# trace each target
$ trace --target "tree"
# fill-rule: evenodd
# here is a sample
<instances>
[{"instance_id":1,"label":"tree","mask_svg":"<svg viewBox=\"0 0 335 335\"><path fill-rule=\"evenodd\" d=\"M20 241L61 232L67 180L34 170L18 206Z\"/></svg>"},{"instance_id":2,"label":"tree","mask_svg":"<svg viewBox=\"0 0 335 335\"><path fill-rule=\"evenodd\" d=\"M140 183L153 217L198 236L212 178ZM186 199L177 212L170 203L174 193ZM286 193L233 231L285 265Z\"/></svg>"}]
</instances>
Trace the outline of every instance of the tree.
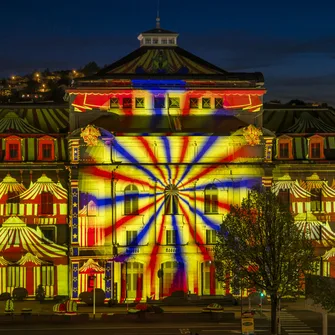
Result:
<instances>
[{"instance_id":1,"label":"tree","mask_svg":"<svg viewBox=\"0 0 335 335\"><path fill-rule=\"evenodd\" d=\"M87 64L80 70L85 76L89 76L97 73L100 69L96 62L92 61Z\"/></svg>"},{"instance_id":2,"label":"tree","mask_svg":"<svg viewBox=\"0 0 335 335\"><path fill-rule=\"evenodd\" d=\"M314 247L308 235L299 230L293 219L292 215L288 209L279 203L277 198L269 189L263 189L259 191L255 189L250 192L248 197L244 199L241 206L231 206L230 212L223 221L214 251L217 279L223 282L229 278L232 285L238 286L241 281L244 288L247 282L249 287L265 291L271 297L271 334L277 334L277 311L279 300L282 296L299 294L303 288L305 274L313 271Z\"/></svg>"}]
</instances>

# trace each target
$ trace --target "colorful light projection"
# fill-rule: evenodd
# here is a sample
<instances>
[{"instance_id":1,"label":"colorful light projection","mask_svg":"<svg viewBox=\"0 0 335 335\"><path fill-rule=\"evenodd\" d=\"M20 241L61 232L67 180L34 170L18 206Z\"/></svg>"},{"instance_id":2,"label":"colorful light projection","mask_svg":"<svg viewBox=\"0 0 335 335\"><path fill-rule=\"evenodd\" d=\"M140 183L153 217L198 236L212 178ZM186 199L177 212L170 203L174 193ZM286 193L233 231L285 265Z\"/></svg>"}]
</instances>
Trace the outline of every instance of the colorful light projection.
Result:
<instances>
[{"instance_id":1,"label":"colorful light projection","mask_svg":"<svg viewBox=\"0 0 335 335\"><path fill-rule=\"evenodd\" d=\"M112 261L121 263L120 279L121 277L120 300L124 301L128 295L127 289L129 280L127 264L139 261L144 269L137 273L135 298L139 300L145 295L150 296L168 296L174 291L190 291L190 277L192 277L192 292L199 294L199 275L196 268L197 262L204 263L209 269L209 294L215 294L216 284L213 265L208 266L213 259L212 251L206 245L214 242L206 240L206 230L218 231L223 216L229 209L230 203L239 202L251 187L260 182L261 171L243 166L226 167L231 163L243 159L245 140L243 136L234 136L239 139L240 145L232 146L232 137L207 136L121 136L112 138L112 149L115 161L121 162L113 172L109 166L99 165L100 157L94 157L94 152L101 152L90 147L92 158L96 163L82 168L80 178L80 195L83 200L78 213L85 212L90 206L93 212L103 207L115 207L115 214L110 214L111 224L98 223L95 217L93 226L86 223L91 217L83 214L79 224L84 231L79 236L87 236L85 241L80 238L82 246L105 245L105 241L112 241L113 245L125 247L118 247L118 253ZM99 179L112 181L115 193L108 191L112 199L100 192L99 195L90 193L93 183L98 183L96 189L106 189L104 182L99 183ZM129 235L126 245L122 235L126 230L138 232L133 236ZM167 254L173 261L169 269L165 265L167 261ZM118 281L116 273L114 281Z\"/></svg>"}]
</instances>

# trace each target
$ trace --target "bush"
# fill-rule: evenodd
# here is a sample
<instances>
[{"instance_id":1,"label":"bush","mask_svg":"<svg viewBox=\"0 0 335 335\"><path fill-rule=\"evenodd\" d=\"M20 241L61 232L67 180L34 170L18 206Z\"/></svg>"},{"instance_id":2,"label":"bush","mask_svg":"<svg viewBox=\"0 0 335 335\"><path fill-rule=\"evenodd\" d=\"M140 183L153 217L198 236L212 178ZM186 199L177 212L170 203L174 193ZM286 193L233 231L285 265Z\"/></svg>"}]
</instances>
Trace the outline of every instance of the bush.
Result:
<instances>
[{"instance_id":1,"label":"bush","mask_svg":"<svg viewBox=\"0 0 335 335\"><path fill-rule=\"evenodd\" d=\"M95 289L95 300L96 306L100 306L104 305L105 296L105 292L101 289L97 288L99 289ZM88 305L93 305L93 291L91 292L86 292L88 291L80 293L79 298L80 300L84 302Z\"/></svg>"},{"instance_id":2,"label":"bush","mask_svg":"<svg viewBox=\"0 0 335 335\"><path fill-rule=\"evenodd\" d=\"M5 301L11 298L11 294L7 292L3 292L5 293L0 294L0 301Z\"/></svg>"},{"instance_id":3,"label":"bush","mask_svg":"<svg viewBox=\"0 0 335 335\"><path fill-rule=\"evenodd\" d=\"M14 300L23 301L26 297L27 299L28 293L28 292L26 288L18 287L19 288L14 288L13 293L13 298Z\"/></svg>"}]
</instances>

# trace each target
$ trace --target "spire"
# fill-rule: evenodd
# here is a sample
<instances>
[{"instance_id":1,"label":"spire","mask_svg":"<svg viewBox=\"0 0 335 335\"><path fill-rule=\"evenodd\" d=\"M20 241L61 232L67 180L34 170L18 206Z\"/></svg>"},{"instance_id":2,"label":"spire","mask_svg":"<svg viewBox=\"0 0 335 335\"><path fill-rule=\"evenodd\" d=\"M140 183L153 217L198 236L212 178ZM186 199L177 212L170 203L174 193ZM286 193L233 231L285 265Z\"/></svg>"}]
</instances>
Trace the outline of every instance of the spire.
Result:
<instances>
[{"instance_id":1,"label":"spire","mask_svg":"<svg viewBox=\"0 0 335 335\"><path fill-rule=\"evenodd\" d=\"M157 0L157 11L156 24L156 28L159 29L160 29L160 19L159 10L160 4L160 0Z\"/></svg>"}]
</instances>

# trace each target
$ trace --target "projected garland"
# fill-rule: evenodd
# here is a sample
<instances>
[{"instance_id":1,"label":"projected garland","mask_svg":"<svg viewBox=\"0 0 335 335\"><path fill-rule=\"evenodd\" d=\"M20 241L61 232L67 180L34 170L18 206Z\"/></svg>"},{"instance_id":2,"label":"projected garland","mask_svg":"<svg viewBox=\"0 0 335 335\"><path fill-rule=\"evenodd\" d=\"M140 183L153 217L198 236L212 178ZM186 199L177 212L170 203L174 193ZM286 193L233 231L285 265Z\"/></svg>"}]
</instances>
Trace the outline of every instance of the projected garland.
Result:
<instances>
[{"instance_id":1,"label":"projected garland","mask_svg":"<svg viewBox=\"0 0 335 335\"><path fill-rule=\"evenodd\" d=\"M114 256L113 261L121 263L121 301L129 295L129 285L124 282L130 280L128 274L133 272L132 263L142 257L141 261L137 265L136 299L140 300L143 294L144 276L151 277L146 279L146 296L157 296L157 282L159 282L159 297L170 295L175 290L189 291L187 278L191 273L197 278L195 266L196 262L203 263L209 273L209 294L215 294L215 279L213 266L209 265L213 259L212 249L207 246L215 242L215 233L222 221L222 215L230 209L227 200L229 189L237 188L245 190L253 185L259 179L246 177L237 183L229 176L218 173L217 169L243 157L243 145L228 152L228 145L231 141L230 137L207 136L196 137L188 136L120 136L111 139L114 159L119 162L117 169L104 168L93 164L85 169L85 173L80 178L81 202L79 214L79 224L82 230L79 236L81 246L91 246L104 245L107 240L118 247L118 255ZM105 227L96 222L94 227L90 224L91 216L102 206L112 206L112 200L93 193L85 181L92 179L98 180L101 178L111 180L116 191L112 196L115 200L115 216L112 224ZM98 147L91 145L87 149L89 159L96 160L103 146L100 139ZM194 283L192 291L199 293L198 277ZM91 138L86 138L85 142L90 143L95 141ZM247 144L243 136L239 136L242 143ZM126 241L122 236L126 228ZM169 263L166 255L173 259ZM109 147L105 146L106 152L110 151ZM93 130L85 134L93 134Z\"/></svg>"}]
</instances>

